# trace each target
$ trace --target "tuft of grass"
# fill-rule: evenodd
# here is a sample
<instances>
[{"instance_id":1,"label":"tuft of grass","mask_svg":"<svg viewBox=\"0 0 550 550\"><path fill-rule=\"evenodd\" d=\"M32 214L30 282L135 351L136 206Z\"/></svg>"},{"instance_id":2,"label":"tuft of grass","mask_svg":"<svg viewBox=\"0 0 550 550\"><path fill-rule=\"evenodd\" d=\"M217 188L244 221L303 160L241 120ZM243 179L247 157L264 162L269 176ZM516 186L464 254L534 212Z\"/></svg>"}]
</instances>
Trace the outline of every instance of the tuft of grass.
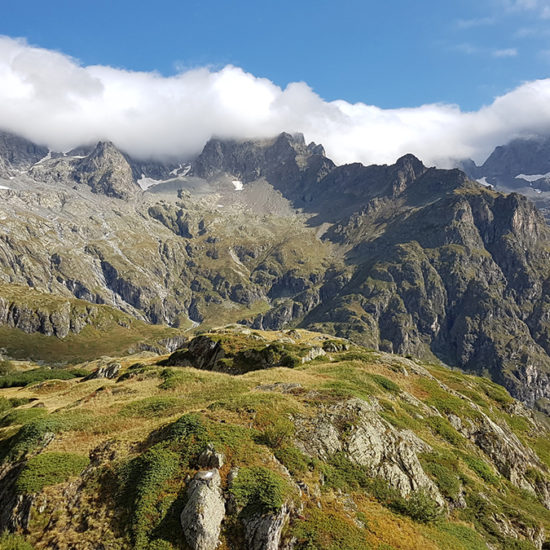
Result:
<instances>
[{"instance_id":1,"label":"tuft of grass","mask_svg":"<svg viewBox=\"0 0 550 550\"><path fill-rule=\"evenodd\" d=\"M482 459L473 455L465 453L460 453L460 456L470 469L478 475L482 479L486 482L492 485L496 485L499 480L498 475L494 473L490 466Z\"/></svg>"},{"instance_id":2,"label":"tuft of grass","mask_svg":"<svg viewBox=\"0 0 550 550\"><path fill-rule=\"evenodd\" d=\"M423 468L435 481L443 495L450 499L455 499L459 496L461 485L460 479L457 474L458 462L453 456L448 454L442 455L435 453L427 453L420 457Z\"/></svg>"},{"instance_id":3,"label":"tuft of grass","mask_svg":"<svg viewBox=\"0 0 550 550\"><path fill-rule=\"evenodd\" d=\"M81 429L98 422L91 413L84 411L73 411L70 413L61 413L51 414L45 417L33 420L22 426L15 434L5 441L0 449L0 460L19 460L26 454L36 449L42 444L49 433L55 434L67 431Z\"/></svg>"},{"instance_id":4,"label":"tuft of grass","mask_svg":"<svg viewBox=\"0 0 550 550\"><path fill-rule=\"evenodd\" d=\"M387 378L381 375L377 374L371 374L370 377L382 388L391 393L395 393L396 394L400 393L401 389L398 384Z\"/></svg>"},{"instance_id":5,"label":"tuft of grass","mask_svg":"<svg viewBox=\"0 0 550 550\"><path fill-rule=\"evenodd\" d=\"M15 488L17 493L22 494L37 493L47 486L53 485L67 481L70 477L78 475L89 463L89 457L71 453L49 452L37 455L28 460L20 474L16 482Z\"/></svg>"}]
</instances>

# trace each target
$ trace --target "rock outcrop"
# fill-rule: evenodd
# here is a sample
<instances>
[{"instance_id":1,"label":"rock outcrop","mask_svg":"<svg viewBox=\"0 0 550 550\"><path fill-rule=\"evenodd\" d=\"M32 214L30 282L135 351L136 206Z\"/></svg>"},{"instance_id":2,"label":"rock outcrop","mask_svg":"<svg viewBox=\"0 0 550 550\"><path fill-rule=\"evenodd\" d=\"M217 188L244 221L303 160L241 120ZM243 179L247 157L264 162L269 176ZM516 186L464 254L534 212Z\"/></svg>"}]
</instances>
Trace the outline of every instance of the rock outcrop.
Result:
<instances>
[{"instance_id":1,"label":"rock outcrop","mask_svg":"<svg viewBox=\"0 0 550 550\"><path fill-rule=\"evenodd\" d=\"M288 521L290 516L290 507L285 503L277 513L270 513L251 516L243 519L245 530L245 535L247 546L247 550L279 550L283 528Z\"/></svg>"},{"instance_id":2,"label":"rock outcrop","mask_svg":"<svg viewBox=\"0 0 550 550\"><path fill-rule=\"evenodd\" d=\"M424 471L418 458L418 454L431 451L431 447L409 430L398 430L380 417L379 413L380 409L376 402L371 403L358 399L353 399L346 402L337 404L320 411L318 415L312 419L296 418L298 444L302 451L315 456L322 460L327 460L337 453L343 453L352 462L366 468L370 476L383 478L404 497L420 489L425 490L441 506L445 506L445 501L434 483Z\"/></svg>"},{"instance_id":3,"label":"rock outcrop","mask_svg":"<svg viewBox=\"0 0 550 550\"><path fill-rule=\"evenodd\" d=\"M181 514L181 523L186 541L193 550L213 550L218 546L221 524L225 515L225 503L222 493L220 476L217 469L198 472L189 485L187 493L187 502Z\"/></svg>"}]
</instances>

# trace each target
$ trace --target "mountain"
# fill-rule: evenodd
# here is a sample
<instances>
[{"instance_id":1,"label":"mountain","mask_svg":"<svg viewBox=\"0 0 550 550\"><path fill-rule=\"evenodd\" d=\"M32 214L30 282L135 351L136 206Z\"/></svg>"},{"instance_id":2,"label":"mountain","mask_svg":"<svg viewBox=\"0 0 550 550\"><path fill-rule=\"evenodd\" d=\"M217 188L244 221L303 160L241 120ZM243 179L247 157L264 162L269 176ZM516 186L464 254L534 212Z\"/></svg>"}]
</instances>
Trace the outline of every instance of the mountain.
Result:
<instances>
[{"instance_id":1,"label":"mountain","mask_svg":"<svg viewBox=\"0 0 550 550\"><path fill-rule=\"evenodd\" d=\"M201 154L189 164L180 161L170 165L132 159L107 141L63 155L51 153L32 164L33 157L15 169L4 155L14 174L0 181L2 232L0 236L0 278L6 285L26 285L48 293L114 307L141 320L191 331L236 322L258 329L280 329L292 326L328 332L373 349L445 362L468 371L490 376L527 404L545 409L550 398L549 229L539 211L524 197L516 193L505 195L477 184L460 171L430 168L410 154L390 166L334 165L317 143L306 144L303 135L284 133L270 140L209 140ZM138 183L145 167L162 179L142 190Z\"/></svg>"},{"instance_id":2,"label":"mountain","mask_svg":"<svg viewBox=\"0 0 550 550\"><path fill-rule=\"evenodd\" d=\"M0 363L0 544L2 548L117 549L238 549L447 550L541 550L548 547L550 523L550 436L548 418L521 405L501 387L484 378L468 376L443 366L365 349L329 335L297 329L273 332L237 327L212 331L189 339L184 347L170 355L143 354L105 358L65 367L50 368L26 362Z\"/></svg>"},{"instance_id":3,"label":"mountain","mask_svg":"<svg viewBox=\"0 0 550 550\"><path fill-rule=\"evenodd\" d=\"M550 216L550 137L540 136L539 137L516 139L496 148L481 166L477 166L473 161L464 161L459 165L468 175L505 192L518 191L526 195L536 203L548 220Z\"/></svg>"}]
</instances>

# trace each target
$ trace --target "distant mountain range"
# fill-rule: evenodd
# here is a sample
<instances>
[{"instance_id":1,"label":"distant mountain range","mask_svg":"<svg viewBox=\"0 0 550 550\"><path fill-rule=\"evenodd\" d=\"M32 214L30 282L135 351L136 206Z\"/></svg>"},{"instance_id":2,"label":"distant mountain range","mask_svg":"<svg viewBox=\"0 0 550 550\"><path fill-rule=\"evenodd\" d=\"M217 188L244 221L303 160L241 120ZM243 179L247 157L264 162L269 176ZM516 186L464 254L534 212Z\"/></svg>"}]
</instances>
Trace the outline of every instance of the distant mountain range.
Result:
<instances>
[{"instance_id":1,"label":"distant mountain range","mask_svg":"<svg viewBox=\"0 0 550 550\"><path fill-rule=\"evenodd\" d=\"M305 142L303 136L286 134L263 140L210 140L196 160L170 163L138 161L108 142L56 154L16 136L4 133L0 138L0 280L7 285L27 285L49 293L115 307L142 320L188 329L238 322L263 330L297 326L344 336L367 347L446 362L470 371L489 375L531 406L547 407L550 399L550 229L536 207L519 193L503 194L473 180L509 189L518 174L542 174L540 180L524 181L531 190L550 172L549 141L539 141L535 152L529 142L516 142L495 151L482 167L463 162L464 171L429 168L410 154L390 166L334 165L320 145ZM10 330L45 331L38 323L24 323L16 316L5 315ZM7 337L1 344L8 354L17 354L17 346ZM18 306L13 299L6 300L6 311Z\"/></svg>"}]
</instances>

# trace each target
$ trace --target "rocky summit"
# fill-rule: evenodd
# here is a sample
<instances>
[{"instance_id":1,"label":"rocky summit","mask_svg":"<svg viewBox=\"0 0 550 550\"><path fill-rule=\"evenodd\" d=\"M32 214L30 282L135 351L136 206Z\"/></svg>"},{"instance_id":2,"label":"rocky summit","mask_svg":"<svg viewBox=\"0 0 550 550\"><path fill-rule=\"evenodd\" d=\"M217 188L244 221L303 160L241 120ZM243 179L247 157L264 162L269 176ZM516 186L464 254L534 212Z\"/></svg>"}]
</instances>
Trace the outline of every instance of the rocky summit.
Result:
<instances>
[{"instance_id":1,"label":"rocky summit","mask_svg":"<svg viewBox=\"0 0 550 550\"><path fill-rule=\"evenodd\" d=\"M475 165L463 164L467 172L428 167L411 154L390 165L334 164L320 146L295 133L250 140L211 139L195 159L135 159L107 140L58 153L4 132L0 136L0 498L0 545L32 544L35 548L350 549L543 549L550 544L549 422L550 396L550 230L540 210L522 194L488 186ZM515 155L498 152L484 166L533 174L545 166L507 163Z\"/></svg>"}]
</instances>

